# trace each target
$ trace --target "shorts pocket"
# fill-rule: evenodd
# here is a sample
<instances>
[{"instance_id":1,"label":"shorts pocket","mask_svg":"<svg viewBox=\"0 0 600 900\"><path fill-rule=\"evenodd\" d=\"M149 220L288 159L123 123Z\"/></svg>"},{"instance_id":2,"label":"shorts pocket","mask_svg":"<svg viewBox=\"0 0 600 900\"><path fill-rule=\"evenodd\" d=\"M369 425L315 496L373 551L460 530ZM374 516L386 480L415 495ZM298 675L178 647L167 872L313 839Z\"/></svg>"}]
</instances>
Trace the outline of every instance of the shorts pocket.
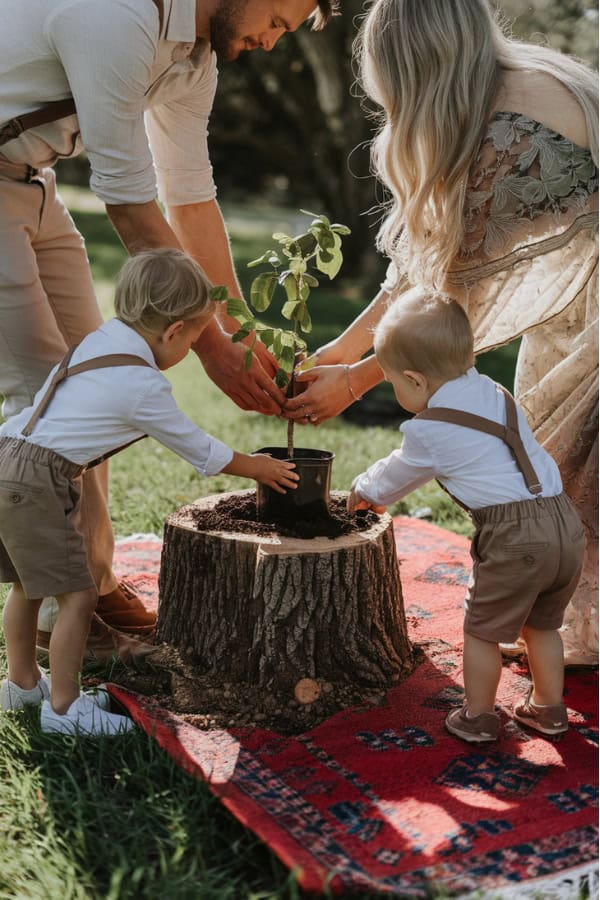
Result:
<instances>
[{"instance_id":1,"label":"shorts pocket","mask_svg":"<svg viewBox=\"0 0 600 900\"><path fill-rule=\"evenodd\" d=\"M9 495L11 501L16 504L20 502L25 497L39 495L43 493L43 487L32 485L22 482L4 480L0 480L0 492Z\"/></svg>"},{"instance_id":2,"label":"shorts pocket","mask_svg":"<svg viewBox=\"0 0 600 900\"><path fill-rule=\"evenodd\" d=\"M550 545L549 542L529 542L531 543L511 544L505 544L503 547L503 551L507 558L513 559L530 555L541 555L546 552Z\"/></svg>"}]
</instances>

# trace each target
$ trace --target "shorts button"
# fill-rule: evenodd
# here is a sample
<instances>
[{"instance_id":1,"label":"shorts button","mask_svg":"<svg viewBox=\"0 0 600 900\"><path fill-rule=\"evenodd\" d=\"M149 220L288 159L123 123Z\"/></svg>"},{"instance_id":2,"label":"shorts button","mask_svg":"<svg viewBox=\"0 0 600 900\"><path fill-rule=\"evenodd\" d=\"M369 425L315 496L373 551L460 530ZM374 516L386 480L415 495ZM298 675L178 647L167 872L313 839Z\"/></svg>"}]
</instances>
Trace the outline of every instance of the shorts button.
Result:
<instances>
[{"instance_id":1,"label":"shorts button","mask_svg":"<svg viewBox=\"0 0 600 900\"><path fill-rule=\"evenodd\" d=\"M525 555L524 560L525 564L530 566L534 564L535 562L535 558L531 555Z\"/></svg>"},{"instance_id":2,"label":"shorts button","mask_svg":"<svg viewBox=\"0 0 600 900\"><path fill-rule=\"evenodd\" d=\"M20 494L15 493L11 495L11 501L16 504L20 502L22 498Z\"/></svg>"}]
</instances>

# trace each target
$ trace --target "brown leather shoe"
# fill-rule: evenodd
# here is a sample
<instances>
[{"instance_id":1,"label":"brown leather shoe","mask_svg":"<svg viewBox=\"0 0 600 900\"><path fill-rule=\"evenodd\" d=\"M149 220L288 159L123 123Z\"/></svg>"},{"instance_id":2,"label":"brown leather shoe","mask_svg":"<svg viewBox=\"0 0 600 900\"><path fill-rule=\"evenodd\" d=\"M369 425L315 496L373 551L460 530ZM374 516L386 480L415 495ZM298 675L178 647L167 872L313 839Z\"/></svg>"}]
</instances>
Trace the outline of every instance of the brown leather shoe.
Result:
<instances>
[{"instance_id":1,"label":"brown leather shoe","mask_svg":"<svg viewBox=\"0 0 600 900\"><path fill-rule=\"evenodd\" d=\"M120 632L106 624L98 615L94 614L92 620L84 654L84 660L106 661L115 657L120 659L124 662L143 657L154 651L157 647ZM36 649L47 652L49 648L51 633L37 630Z\"/></svg>"},{"instance_id":2,"label":"brown leather shoe","mask_svg":"<svg viewBox=\"0 0 600 900\"><path fill-rule=\"evenodd\" d=\"M153 634L156 624L156 614L147 610L139 597L125 581L121 581L113 591L107 594L99 596L96 611L100 618L109 626L121 632L138 637L149 637Z\"/></svg>"}]
</instances>

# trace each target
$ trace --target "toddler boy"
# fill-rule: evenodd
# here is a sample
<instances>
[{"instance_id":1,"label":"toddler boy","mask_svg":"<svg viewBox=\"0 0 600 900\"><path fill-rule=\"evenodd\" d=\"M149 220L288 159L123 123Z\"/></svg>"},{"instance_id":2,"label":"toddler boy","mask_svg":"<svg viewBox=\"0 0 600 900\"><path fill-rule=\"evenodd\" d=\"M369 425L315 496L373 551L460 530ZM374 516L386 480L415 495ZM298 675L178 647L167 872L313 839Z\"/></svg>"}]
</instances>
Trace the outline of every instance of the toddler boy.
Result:
<instances>
[{"instance_id":1,"label":"toddler boy","mask_svg":"<svg viewBox=\"0 0 600 900\"><path fill-rule=\"evenodd\" d=\"M467 598L464 625L464 705L446 717L448 731L469 742L495 741L499 734L499 717L494 708L501 671L500 643L512 643L522 633L526 646L533 684L526 698L514 708L515 719L545 735L557 735L567 730L567 711L562 699L564 674L562 641L558 629L580 575L584 545L583 528L574 507L564 492L556 463L536 441L523 414L509 393L474 368L473 337L467 316L457 302L441 295L414 288L391 305L375 329L374 349L377 359L401 406L416 415L400 427L405 437L401 449L378 461L353 481L347 509L372 508L378 511L434 478L471 514L476 530L472 543L473 572Z\"/></svg>"}]
</instances>

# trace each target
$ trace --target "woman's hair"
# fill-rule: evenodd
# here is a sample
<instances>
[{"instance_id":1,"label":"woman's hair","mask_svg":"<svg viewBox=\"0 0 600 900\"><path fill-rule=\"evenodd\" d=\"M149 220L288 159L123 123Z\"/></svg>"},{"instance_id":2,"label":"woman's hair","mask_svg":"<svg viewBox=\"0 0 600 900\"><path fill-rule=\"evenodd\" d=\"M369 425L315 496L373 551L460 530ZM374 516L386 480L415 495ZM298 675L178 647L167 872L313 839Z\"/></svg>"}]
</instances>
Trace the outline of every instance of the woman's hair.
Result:
<instances>
[{"instance_id":1,"label":"woman's hair","mask_svg":"<svg viewBox=\"0 0 600 900\"><path fill-rule=\"evenodd\" d=\"M371 149L374 170L393 195L378 235L378 248L392 259L398 258L398 242L404 229L408 245L408 275L414 282L424 279L437 286L460 249L463 236L463 210L469 170L485 134L503 70L534 70L551 74L575 95L585 114L594 160L598 160L597 85L596 75L585 64L549 48L507 38L490 10L489 0L376 0L366 17L355 43L362 89L384 110L383 123Z\"/></svg>"},{"instance_id":2,"label":"woman's hair","mask_svg":"<svg viewBox=\"0 0 600 900\"><path fill-rule=\"evenodd\" d=\"M425 291L421 288L413 288L391 303L375 329L373 345L378 363L384 370L401 372L406 369L422 373L428 377L447 380L458 377L474 365L474 347L472 330L467 316L462 307L454 300L439 293Z\"/></svg>"},{"instance_id":3,"label":"woman's hair","mask_svg":"<svg viewBox=\"0 0 600 900\"><path fill-rule=\"evenodd\" d=\"M114 303L116 315L124 323L151 331L163 328L176 321L208 316L214 312L214 304L209 297L211 286L201 267L189 256L183 252L172 248L143 251L129 258L122 268L116 285Z\"/></svg>"}]
</instances>

